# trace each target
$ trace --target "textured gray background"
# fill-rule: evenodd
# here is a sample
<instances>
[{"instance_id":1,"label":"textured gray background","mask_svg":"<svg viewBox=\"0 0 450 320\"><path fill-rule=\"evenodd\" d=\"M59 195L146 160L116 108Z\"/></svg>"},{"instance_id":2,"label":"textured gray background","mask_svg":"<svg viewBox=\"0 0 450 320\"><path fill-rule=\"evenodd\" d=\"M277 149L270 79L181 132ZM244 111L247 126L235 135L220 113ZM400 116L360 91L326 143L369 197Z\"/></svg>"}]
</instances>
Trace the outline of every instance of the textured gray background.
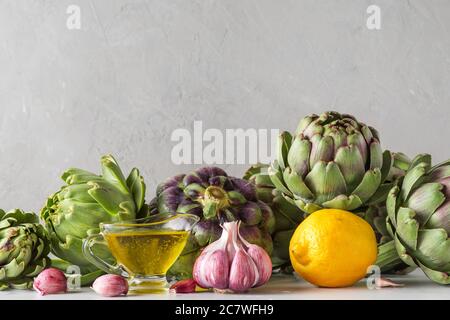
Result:
<instances>
[{"instance_id":1,"label":"textured gray background","mask_svg":"<svg viewBox=\"0 0 450 320\"><path fill-rule=\"evenodd\" d=\"M427 151L434 155L437 162L450 156L449 139L450 75L450 1L362 0L230 1L169 1L82 0L60 1L2 0L0 4L0 207L39 210L46 197L61 186L59 176L66 167L75 166L97 171L99 156L111 151L127 172L134 165L141 169L149 186L148 197L152 196L155 183L165 177L192 167L172 165L170 133L177 128L191 128L194 120L203 120L205 128L271 128L294 129L300 116L329 109L351 113L380 130L383 147L412 154ZM371 4L380 5L382 12L382 30L373 32L366 28L366 7ZM66 9L70 3L81 6L81 30L68 30ZM232 174L242 174L243 166L229 167Z\"/></svg>"}]
</instances>

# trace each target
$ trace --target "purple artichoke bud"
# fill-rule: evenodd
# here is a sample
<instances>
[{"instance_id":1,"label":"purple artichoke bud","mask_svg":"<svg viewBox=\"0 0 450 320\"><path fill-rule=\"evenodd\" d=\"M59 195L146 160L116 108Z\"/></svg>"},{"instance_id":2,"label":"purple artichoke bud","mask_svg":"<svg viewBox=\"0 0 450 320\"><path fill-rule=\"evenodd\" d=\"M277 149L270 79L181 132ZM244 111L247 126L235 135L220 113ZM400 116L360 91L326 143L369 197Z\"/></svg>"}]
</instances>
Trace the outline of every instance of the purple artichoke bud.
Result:
<instances>
[{"instance_id":1,"label":"purple artichoke bud","mask_svg":"<svg viewBox=\"0 0 450 320\"><path fill-rule=\"evenodd\" d=\"M177 209L177 213L181 213L192 214L202 217L203 210L200 204L196 203L191 200L187 199L183 199L179 205Z\"/></svg>"},{"instance_id":2,"label":"purple artichoke bud","mask_svg":"<svg viewBox=\"0 0 450 320\"><path fill-rule=\"evenodd\" d=\"M233 205L241 205L247 202L246 198L239 192L237 191L229 191L227 194L229 200L232 206Z\"/></svg>"},{"instance_id":3,"label":"purple artichoke bud","mask_svg":"<svg viewBox=\"0 0 450 320\"><path fill-rule=\"evenodd\" d=\"M230 180L233 186L233 189L240 192L248 201L256 201L256 190L255 186L252 182L245 180L237 178L231 178Z\"/></svg>"},{"instance_id":4,"label":"purple artichoke bud","mask_svg":"<svg viewBox=\"0 0 450 320\"><path fill-rule=\"evenodd\" d=\"M267 232L264 231L263 230L261 240L262 238L262 243L261 247L265 249L267 253L271 254L273 250L273 241L271 235Z\"/></svg>"},{"instance_id":5,"label":"purple artichoke bud","mask_svg":"<svg viewBox=\"0 0 450 320\"><path fill-rule=\"evenodd\" d=\"M192 231L198 244L203 247L215 241L220 237L222 229L220 227L217 222L209 220L205 220L197 223L194 227Z\"/></svg>"},{"instance_id":6,"label":"purple artichoke bud","mask_svg":"<svg viewBox=\"0 0 450 320\"><path fill-rule=\"evenodd\" d=\"M259 224L262 220L263 216L262 215L262 211L260 207L257 203L253 202L248 202L242 206L239 211L239 216L243 223L244 223L251 226Z\"/></svg>"},{"instance_id":7,"label":"purple artichoke bud","mask_svg":"<svg viewBox=\"0 0 450 320\"><path fill-rule=\"evenodd\" d=\"M185 175L184 174L180 174L173 177L167 179L163 182L158 185L157 187L156 194L158 195L165 190L172 187L178 187L181 183L182 182Z\"/></svg>"},{"instance_id":8,"label":"purple artichoke bud","mask_svg":"<svg viewBox=\"0 0 450 320\"><path fill-rule=\"evenodd\" d=\"M177 209L179 204L183 199L183 191L177 187L170 187L165 189L159 194L158 201L158 207L160 210L160 212L176 212Z\"/></svg>"},{"instance_id":9,"label":"purple artichoke bud","mask_svg":"<svg viewBox=\"0 0 450 320\"><path fill-rule=\"evenodd\" d=\"M206 183L208 182L211 177L218 176L223 176L227 177L227 175L225 171L217 167L203 167L193 172L198 175L201 179L203 181Z\"/></svg>"},{"instance_id":10,"label":"purple artichoke bud","mask_svg":"<svg viewBox=\"0 0 450 320\"><path fill-rule=\"evenodd\" d=\"M185 187L184 192L184 194L188 197L193 200L197 200L197 199L201 198L205 191L205 187L204 189L200 184L193 183Z\"/></svg>"},{"instance_id":11,"label":"purple artichoke bud","mask_svg":"<svg viewBox=\"0 0 450 320\"><path fill-rule=\"evenodd\" d=\"M276 220L273 212L271 208L265 203L261 201L258 201L258 204L261 210L262 214L262 220L263 226L270 234L274 232L276 223Z\"/></svg>"},{"instance_id":12,"label":"purple artichoke bud","mask_svg":"<svg viewBox=\"0 0 450 320\"><path fill-rule=\"evenodd\" d=\"M262 246L262 233L260 229L256 226L245 226L241 225L240 229L240 233L242 237L243 237L249 242L257 245Z\"/></svg>"},{"instance_id":13,"label":"purple artichoke bud","mask_svg":"<svg viewBox=\"0 0 450 320\"><path fill-rule=\"evenodd\" d=\"M215 176L210 178L209 179L209 185L215 186L223 188L223 187L228 179L227 177L223 176Z\"/></svg>"},{"instance_id":14,"label":"purple artichoke bud","mask_svg":"<svg viewBox=\"0 0 450 320\"><path fill-rule=\"evenodd\" d=\"M191 174L187 174L183 179L183 182L184 186L187 186L191 184L195 184L204 185L205 183L198 175L194 173L189 173Z\"/></svg>"},{"instance_id":15,"label":"purple artichoke bud","mask_svg":"<svg viewBox=\"0 0 450 320\"><path fill-rule=\"evenodd\" d=\"M230 207L221 211L220 216L220 223L226 222L230 222L234 221L239 220L239 214L238 214L236 209L231 207Z\"/></svg>"}]
</instances>

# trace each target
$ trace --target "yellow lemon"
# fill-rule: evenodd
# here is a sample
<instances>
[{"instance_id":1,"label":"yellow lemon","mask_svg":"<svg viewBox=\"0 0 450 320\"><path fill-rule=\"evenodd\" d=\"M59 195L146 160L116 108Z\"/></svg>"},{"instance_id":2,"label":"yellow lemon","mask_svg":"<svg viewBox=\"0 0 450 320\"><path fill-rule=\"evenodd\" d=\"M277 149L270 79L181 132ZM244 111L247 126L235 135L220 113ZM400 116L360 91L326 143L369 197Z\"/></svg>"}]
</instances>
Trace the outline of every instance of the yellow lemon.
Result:
<instances>
[{"instance_id":1,"label":"yellow lemon","mask_svg":"<svg viewBox=\"0 0 450 320\"><path fill-rule=\"evenodd\" d=\"M310 283L323 287L343 287L350 286L365 276L369 266L375 263L377 256L377 244L374 232L370 225L364 220L351 212L335 209L322 209L311 214L298 226L291 239L289 250L291 262L295 271Z\"/></svg>"}]
</instances>

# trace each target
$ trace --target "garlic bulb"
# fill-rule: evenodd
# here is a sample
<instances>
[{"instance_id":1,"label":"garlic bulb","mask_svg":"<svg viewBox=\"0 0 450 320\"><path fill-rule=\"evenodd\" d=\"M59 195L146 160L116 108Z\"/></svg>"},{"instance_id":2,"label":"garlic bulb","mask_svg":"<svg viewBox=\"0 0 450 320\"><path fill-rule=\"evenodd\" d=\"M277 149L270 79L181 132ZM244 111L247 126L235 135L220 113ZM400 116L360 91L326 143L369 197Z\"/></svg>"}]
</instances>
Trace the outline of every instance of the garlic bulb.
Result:
<instances>
[{"instance_id":1,"label":"garlic bulb","mask_svg":"<svg viewBox=\"0 0 450 320\"><path fill-rule=\"evenodd\" d=\"M272 264L269 256L264 249L248 242L240 235L239 230L240 220L233 222L227 222L222 225L223 230L220 238L205 248L195 262L193 272L193 276L198 285L204 288L227 289L233 292L244 292L251 288L260 286L264 284L270 279L272 271Z\"/></svg>"}]
</instances>

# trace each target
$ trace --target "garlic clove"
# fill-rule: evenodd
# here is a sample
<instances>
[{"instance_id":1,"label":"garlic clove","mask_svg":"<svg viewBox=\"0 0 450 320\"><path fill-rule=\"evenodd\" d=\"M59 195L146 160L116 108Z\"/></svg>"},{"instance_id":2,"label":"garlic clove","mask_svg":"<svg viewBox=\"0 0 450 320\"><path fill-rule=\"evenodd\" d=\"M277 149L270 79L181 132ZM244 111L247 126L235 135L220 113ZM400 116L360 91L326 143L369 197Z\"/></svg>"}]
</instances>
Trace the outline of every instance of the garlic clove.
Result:
<instances>
[{"instance_id":1,"label":"garlic clove","mask_svg":"<svg viewBox=\"0 0 450 320\"><path fill-rule=\"evenodd\" d=\"M212 252L204 252L199 258L194 265L193 275L195 281L202 287L207 288L214 287L212 288L224 289L228 287L229 264L228 253L224 250L220 249Z\"/></svg>"},{"instance_id":2,"label":"garlic clove","mask_svg":"<svg viewBox=\"0 0 450 320\"><path fill-rule=\"evenodd\" d=\"M122 277L118 275L111 274L107 274L99 277L93 282L92 288L95 292L103 296L108 297L113 297L122 295L126 295L128 292L128 282Z\"/></svg>"},{"instance_id":3,"label":"garlic clove","mask_svg":"<svg viewBox=\"0 0 450 320\"><path fill-rule=\"evenodd\" d=\"M67 292L67 279L65 275L61 270L54 268L49 268L42 271L35 279L33 283L33 287L36 291L42 295L50 294L63 293Z\"/></svg>"},{"instance_id":4,"label":"garlic clove","mask_svg":"<svg viewBox=\"0 0 450 320\"><path fill-rule=\"evenodd\" d=\"M268 282L272 274L272 263L270 257L264 249L256 245L250 244L248 246L247 253L252 259L257 266L258 266L259 278L257 282L254 287L260 286Z\"/></svg>"},{"instance_id":5,"label":"garlic clove","mask_svg":"<svg viewBox=\"0 0 450 320\"><path fill-rule=\"evenodd\" d=\"M175 292L176 293L191 293L195 292L195 291L197 284L194 279L185 279L177 282L172 285L171 284L170 290Z\"/></svg>"},{"instance_id":6,"label":"garlic clove","mask_svg":"<svg viewBox=\"0 0 450 320\"><path fill-rule=\"evenodd\" d=\"M236 292L244 292L255 285L258 281L259 276L257 267L256 266L252 259L242 248L238 248L235 255L231 266L229 280L229 289L230 289Z\"/></svg>"}]
</instances>

